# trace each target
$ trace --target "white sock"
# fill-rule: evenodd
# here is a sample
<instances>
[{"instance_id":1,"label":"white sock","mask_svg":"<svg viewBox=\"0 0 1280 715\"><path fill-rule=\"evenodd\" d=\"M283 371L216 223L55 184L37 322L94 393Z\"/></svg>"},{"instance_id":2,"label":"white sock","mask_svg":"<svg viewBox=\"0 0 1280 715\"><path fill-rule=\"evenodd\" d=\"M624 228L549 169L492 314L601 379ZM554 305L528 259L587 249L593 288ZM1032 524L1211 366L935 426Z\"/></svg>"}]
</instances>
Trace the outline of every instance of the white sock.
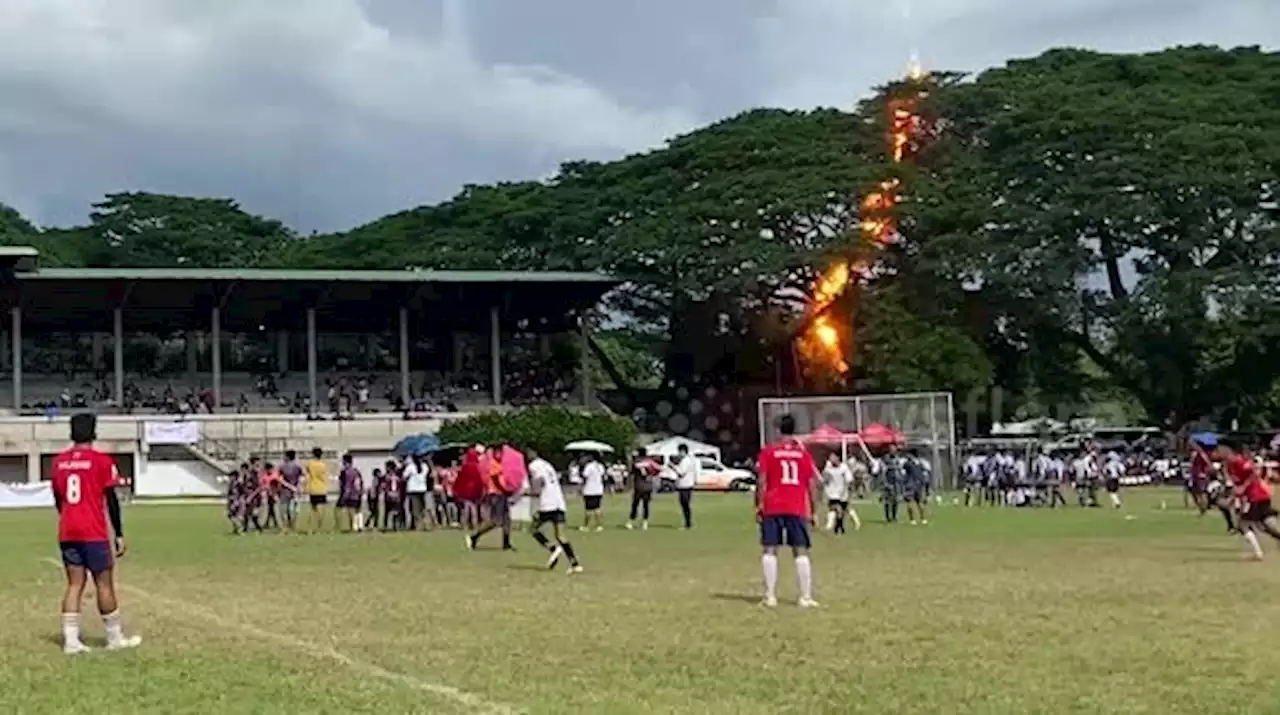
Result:
<instances>
[{"instance_id":1,"label":"white sock","mask_svg":"<svg viewBox=\"0 0 1280 715\"><path fill-rule=\"evenodd\" d=\"M836 519L836 515L834 511L829 511L827 515L826 524L826 531L832 531L834 527Z\"/></svg>"},{"instance_id":2,"label":"white sock","mask_svg":"<svg viewBox=\"0 0 1280 715\"><path fill-rule=\"evenodd\" d=\"M365 515L362 513L356 513L354 517L355 529L357 531L362 531L364 527Z\"/></svg>"},{"instance_id":3,"label":"white sock","mask_svg":"<svg viewBox=\"0 0 1280 715\"><path fill-rule=\"evenodd\" d=\"M106 633L106 638L108 643L116 643L122 641L124 638L120 621L119 609L102 616Z\"/></svg>"},{"instance_id":4,"label":"white sock","mask_svg":"<svg viewBox=\"0 0 1280 715\"><path fill-rule=\"evenodd\" d=\"M1119 495L1115 493L1112 493L1109 495L1114 507L1118 507L1121 505L1121 501Z\"/></svg>"},{"instance_id":5,"label":"white sock","mask_svg":"<svg viewBox=\"0 0 1280 715\"><path fill-rule=\"evenodd\" d=\"M812 600L813 595L811 562L808 555L800 555L795 558L795 564L801 600Z\"/></svg>"},{"instance_id":6,"label":"white sock","mask_svg":"<svg viewBox=\"0 0 1280 715\"><path fill-rule=\"evenodd\" d=\"M852 521L856 529L861 529L861 524L860 519L855 509L850 508L847 513L848 516Z\"/></svg>"},{"instance_id":7,"label":"white sock","mask_svg":"<svg viewBox=\"0 0 1280 715\"><path fill-rule=\"evenodd\" d=\"M766 595L766 599L776 599L778 575L778 563L776 554L771 554L767 553L762 555L762 567L764 579Z\"/></svg>"},{"instance_id":8,"label":"white sock","mask_svg":"<svg viewBox=\"0 0 1280 715\"><path fill-rule=\"evenodd\" d=\"M78 613L62 613L62 630L65 645L77 645L81 643L80 632L80 622Z\"/></svg>"},{"instance_id":9,"label":"white sock","mask_svg":"<svg viewBox=\"0 0 1280 715\"><path fill-rule=\"evenodd\" d=\"M1256 536L1251 530L1246 529L1243 534L1245 540L1250 547L1254 556L1259 559L1263 558L1263 552Z\"/></svg>"}]
</instances>

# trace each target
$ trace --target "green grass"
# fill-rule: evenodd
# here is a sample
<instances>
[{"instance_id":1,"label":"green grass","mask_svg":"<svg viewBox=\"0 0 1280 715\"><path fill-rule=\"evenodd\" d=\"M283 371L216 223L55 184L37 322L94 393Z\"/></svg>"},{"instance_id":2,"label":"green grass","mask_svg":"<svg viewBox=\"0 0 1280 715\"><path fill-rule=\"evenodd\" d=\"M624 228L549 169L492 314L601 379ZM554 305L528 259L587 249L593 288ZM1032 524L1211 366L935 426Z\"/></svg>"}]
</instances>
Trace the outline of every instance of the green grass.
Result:
<instances>
[{"instance_id":1,"label":"green grass","mask_svg":"<svg viewBox=\"0 0 1280 715\"><path fill-rule=\"evenodd\" d=\"M1177 493L1131 490L1127 515L1105 510L1026 511L940 507L928 527L886 526L863 504L864 530L844 537L818 536L814 555L821 611L757 607L759 569L748 495L698 495L698 530L573 534L588 572L576 578L539 569L544 556L526 536L517 536L520 553L464 552L459 533L228 537L219 507L138 505L126 514L132 551L120 568L126 622L147 640L137 652L65 658L58 647L58 604L62 575L54 565L53 515L45 512L0 512L1 713L67 713L92 707L115 713L549 713L955 713L1271 713L1280 711L1273 645L1280 633L1280 552L1261 564L1245 563L1240 540L1224 536L1219 519L1184 512ZM656 503L658 524L675 523L675 501L665 496ZM782 596L794 597L793 570L783 558ZM87 616L87 638L100 643L101 625ZM624 499L609 504L616 525Z\"/></svg>"}]
</instances>

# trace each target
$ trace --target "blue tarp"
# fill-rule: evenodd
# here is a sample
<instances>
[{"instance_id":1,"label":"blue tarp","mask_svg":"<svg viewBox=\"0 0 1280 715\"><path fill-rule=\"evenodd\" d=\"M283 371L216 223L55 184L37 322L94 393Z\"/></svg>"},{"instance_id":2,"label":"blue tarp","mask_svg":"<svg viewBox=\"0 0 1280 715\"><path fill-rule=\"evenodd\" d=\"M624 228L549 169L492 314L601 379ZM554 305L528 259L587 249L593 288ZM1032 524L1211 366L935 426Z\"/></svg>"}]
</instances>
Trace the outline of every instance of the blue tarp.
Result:
<instances>
[{"instance_id":1,"label":"blue tarp","mask_svg":"<svg viewBox=\"0 0 1280 715\"><path fill-rule=\"evenodd\" d=\"M436 435L428 434L420 434L403 438L394 446L393 451L396 456L424 455L438 451L440 447L440 441Z\"/></svg>"}]
</instances>

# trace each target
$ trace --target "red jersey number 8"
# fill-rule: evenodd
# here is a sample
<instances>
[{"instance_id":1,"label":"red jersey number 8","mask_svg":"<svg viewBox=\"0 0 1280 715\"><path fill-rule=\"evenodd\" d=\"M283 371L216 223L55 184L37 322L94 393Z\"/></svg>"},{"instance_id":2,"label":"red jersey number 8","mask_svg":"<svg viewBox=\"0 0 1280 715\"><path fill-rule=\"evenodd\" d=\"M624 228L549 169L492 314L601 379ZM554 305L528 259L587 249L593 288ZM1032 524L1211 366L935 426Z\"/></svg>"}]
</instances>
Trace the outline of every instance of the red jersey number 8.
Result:
<instances>
[{"instance_id":1,"label":"red jersey number 8","mask_svg":"<svg viewBox=\"0 0 1280 715\"><path fill-rule=\"evenodd\" d=\"M80 475L76 474L72 474L67 478L66 489L66 499L67 503L72 505L79 504L82 496L81 481Z\"/></svg>"},{"instance_id":2,"label":"red jersey number 8","mask_svg":"<svg viewBox=\"0 0 1280 715\"><path fill-rule=\"evenodd\" d=\"M785 485L798 485L800 482L800 464L794 461L787 460L779 462L780 474L780 484Z\"/></svg>"}]
</instances>

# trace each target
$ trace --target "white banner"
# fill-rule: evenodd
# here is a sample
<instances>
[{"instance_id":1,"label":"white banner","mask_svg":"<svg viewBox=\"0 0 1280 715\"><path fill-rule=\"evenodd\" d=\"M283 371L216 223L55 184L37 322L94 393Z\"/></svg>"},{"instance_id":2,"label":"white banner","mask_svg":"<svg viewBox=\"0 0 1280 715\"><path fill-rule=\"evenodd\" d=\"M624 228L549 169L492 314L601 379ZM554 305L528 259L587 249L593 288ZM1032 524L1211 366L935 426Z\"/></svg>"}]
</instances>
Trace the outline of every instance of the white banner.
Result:
<instances>
[{"instance_id":1,"label":"white banner","mask_svg":"<svg viewBox=\"0 0 1280 715\"><path fill-rule=\"evenodd\" d=\"M33 484L22 484L0 483L0 509L12 508L52 507L54 503L53 494L49 481Z\"/></svg>"},{"instance_id":2,"label":"white banner","mask_svg":"<svg viewBox=\"0 0 1280 715\"><path fill-rule=\"evenodd\" d=\"M145 422L144 427L144 437L147 444L156 445L176 445L180 444L191 445L197 444L200 440L200 423L195 421L179 421L177 422Z\"/></svg>"}]
</instances>

